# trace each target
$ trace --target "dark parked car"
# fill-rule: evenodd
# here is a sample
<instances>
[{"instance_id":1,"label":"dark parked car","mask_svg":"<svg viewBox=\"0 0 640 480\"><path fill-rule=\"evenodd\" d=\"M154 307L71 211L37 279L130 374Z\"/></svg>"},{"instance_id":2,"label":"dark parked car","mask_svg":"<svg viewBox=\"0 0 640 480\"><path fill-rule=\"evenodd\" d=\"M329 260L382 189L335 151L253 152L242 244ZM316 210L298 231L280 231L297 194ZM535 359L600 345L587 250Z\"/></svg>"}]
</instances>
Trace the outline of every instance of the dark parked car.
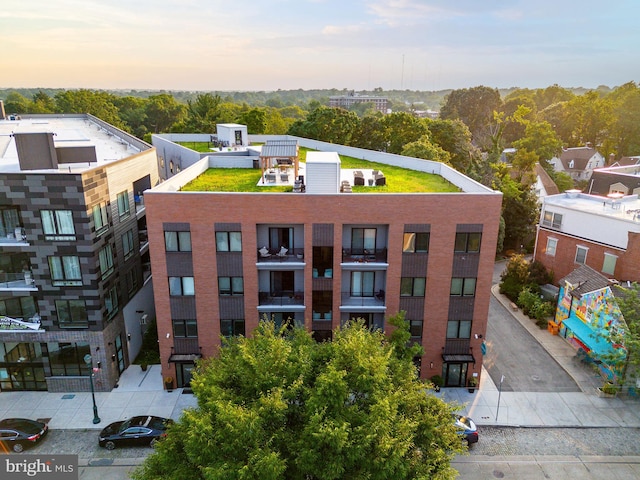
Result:
<instances>
[{"instance_id":1,"label":"dark parked car","mask_svg":"<svg viewBox=\"0 0 640 480\"><path fill-rule=\"evenodd\" d=\"M0 421L0 450L7 453L9 448L15 452L20 453L26 448L34 445L42 439L48 432L48 424L33 420L21 418L9 418Z\"/></svg>"},{"instance_id":2,"label":"dark parked car","mask_svg":"<svg viewBox=\"0 0 640 480\"><path fill-rule=\"evenodd\" d=\"M479 437L477 427L473 421L473 420L468 417L463 416L459 415L455 415L455 424L458 429L469 447L478 442Z\"/></svg>"},{"instance_id":3,"label":"dark parked car","mask_svg":"<svg viewBox=\"0 0 640 480\"><path fill-rule=\"evenodd\" d=\"M115 422L109 425L102 430L99 437L99 446L112 450L117 446L150 445L153 447L159 438L166 436L166 430L173 420L154 416L136 416L124 421Z\"/></svg>"}]
</instances>

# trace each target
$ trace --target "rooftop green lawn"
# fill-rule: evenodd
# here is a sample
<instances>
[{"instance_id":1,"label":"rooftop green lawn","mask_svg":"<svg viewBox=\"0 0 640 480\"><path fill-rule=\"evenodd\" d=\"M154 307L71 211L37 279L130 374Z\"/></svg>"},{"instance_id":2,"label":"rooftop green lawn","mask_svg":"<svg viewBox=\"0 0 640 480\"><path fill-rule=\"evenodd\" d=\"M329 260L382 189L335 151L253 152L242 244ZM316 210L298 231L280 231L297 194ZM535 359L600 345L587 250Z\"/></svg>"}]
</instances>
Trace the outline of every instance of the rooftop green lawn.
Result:
<instances>
[{"instance_id":1,"label":"rooftop green lawn","mask_svg":"<svg viewBox=\"0 0 640 480\"><path fill-rule=\"evenodd\" d=\"M460 192L460 189L439 175L402 168L341 155L341 167L345 169L376 169L382 171L386 178L386 185L373 187L365 186L352 186L352 192L357 193L437 193ZM268 193L293 192L293 186L258 186L262 172L258 169L236 168L211 168L204 172L200 176L183 186L180 191L252 192L261 193ZM314 151L300 146L299 151L299 161L305 162L307 152Z\"/></svg>"}]
</instances>

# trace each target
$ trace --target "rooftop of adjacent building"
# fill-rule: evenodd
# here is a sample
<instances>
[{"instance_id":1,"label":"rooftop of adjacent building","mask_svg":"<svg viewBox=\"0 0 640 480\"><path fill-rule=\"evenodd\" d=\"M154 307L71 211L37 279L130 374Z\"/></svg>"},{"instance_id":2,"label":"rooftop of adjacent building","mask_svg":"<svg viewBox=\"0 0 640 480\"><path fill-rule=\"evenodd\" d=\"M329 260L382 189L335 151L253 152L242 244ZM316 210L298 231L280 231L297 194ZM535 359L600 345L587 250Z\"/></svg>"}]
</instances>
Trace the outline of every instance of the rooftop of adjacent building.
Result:
<instances>
[{"instance_id":1,"label":"rooftop of adjacent building","mask_svg":"<svg viewBox=\"0 0 640 480\"><path fill-rule=\"evenodd\" d=\"M131 135L97 118L87 114L66 114L64 115L8 115L6 119L0 121L0 173L19 173L27 171L35 173L77 173L129 157L152 147ZM25 170L21 167L15 134L52 133L55 150L76 147L95 147L95 160L91 162L73 163L66 163L58 162L58 168L31 169Z\"/></svg>"},{"instance_id":2,"label":"rooftop of adjacent building","mask_svg":"<svg viewBox=\"0 0 640 480\"><path fill-rule=\"evenodd\" d=\"M556 206L588 213L615 218L632 222L640 222L640 199L639 195L610 194L606 197L588 194L573 190L570 190L560 194L547 196L544 199L544 208Z\"/></svg>"}]
</instances>

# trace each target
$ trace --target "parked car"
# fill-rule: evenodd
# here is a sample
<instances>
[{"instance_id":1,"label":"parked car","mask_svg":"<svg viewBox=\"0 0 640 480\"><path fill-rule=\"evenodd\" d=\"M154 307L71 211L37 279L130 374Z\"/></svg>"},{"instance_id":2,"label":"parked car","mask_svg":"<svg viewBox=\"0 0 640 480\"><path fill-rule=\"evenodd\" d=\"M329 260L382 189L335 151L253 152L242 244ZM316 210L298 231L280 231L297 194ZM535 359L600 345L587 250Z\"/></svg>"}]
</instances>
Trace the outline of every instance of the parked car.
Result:
<instances>
[{"instance_id":1,"label":"parked car","mask_svg":"<svg viewBox=\"0 0 640 480\"><path fill-rule=\"evenodd\" d=\"M48 432L48 424L41 422L23 418L8 418L0 421L0 448L6 453L10 448L13 452L20 453L25 449L38 443Z\"/></svg>"},{"instance_id":2,"label":"parked car","mask_svg":"<svg viewBox=\"0 0 640 480\"><path fill-rule=\"evenodd\" d=\"M173 424L173 420L155 416L136 416L124 421L120 421L112 423L103 429L99 436L99 446L112 450L118 446L149 445L153 447L160 437L166 436L166 431L169 425Z\"/></svg>"},{"instance_id":3,"label":"parked car","mask_svg":"<svg viewBox=\"0 0 640 480\"><path fill-rule=\"evenodd\" d=\"M469 447L478 442L479 436L477 427L473 420L468 417L463 416L459 415L455 415L455 424L458 429Z\"/></svg>"}]
</instances>

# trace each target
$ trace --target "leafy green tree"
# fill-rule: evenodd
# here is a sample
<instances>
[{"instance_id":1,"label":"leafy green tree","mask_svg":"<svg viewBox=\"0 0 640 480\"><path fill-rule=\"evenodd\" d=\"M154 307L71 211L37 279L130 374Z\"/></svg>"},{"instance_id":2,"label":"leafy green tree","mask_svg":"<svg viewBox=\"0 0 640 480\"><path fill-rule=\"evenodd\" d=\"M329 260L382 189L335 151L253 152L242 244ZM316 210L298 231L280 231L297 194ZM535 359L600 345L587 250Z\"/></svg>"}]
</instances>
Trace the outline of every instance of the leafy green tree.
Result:
<instances>
[{"instance_id":1,"label":"leafy green tree","mask_svg":"<svg viewBox=\"0 0 640 480\"><path fill-rule=\"evenodd\" d=\"M491 129L496 125L494 113L502 111L502 101L498 90L483 86L479 86L468 89L453 90L446 98L445 102L440 111L440 119L460 119L467 125L472 134L475 143L484 150L490 150L492 146L491 138L494 134Z\"/></svg>"},{"instance_id":2,"label":"leafy green tree","mask_svg":"<svg viewBox=\"0 0 640 480\"><path fill-rule=\"evenodd\" d=\"M119 112L119 116L131 132L139 138L143 138L148 131L147 122L146 108L147 100L139 97L129 96L118 97L114 100Z\"/></svg>"},{"instance_id":3,"label":"leafy green tree","mask_svg":"<svg viewBox=\"0 0 640 480\"><path fill-rule=\"evenodd\" d=\"M553 171L553 167L548 162L562 150L562 142L548 122L543 121L541 122L530 122L526 125L523 137L513 142L512 146L519 150L527 150L535 155L535 162L538 162L549 172Z\"/></svg>"},{"instance_id":4,"label":"leafy green tree","mask_svg":"<svg viewBox=\"0 0 640 480\"><path fill-rule=\"evenodd\" d=\"M220 122L222 98L218 94L205 93L197 95L195 101L188 100L187 105L187 109L185 121L185 132L196 133L211 133L216 132L216 124Z\"/></svg>"},{"instance_id":5,"label":"leafy green tree","mask_svg":"<svg viewBox=\"0 0 640 480\"><path fill-rule=\"evenodd\" d=\"M350 145L354 132L356 132L360 121L358 115L345 109L324 106L320 106L309 113L305 120L299 120L293 123L289 130L289 134L337 144Z\"/></svg>"},{"instance_id":6,"label":"leafy green tree","mask_svg":"<svg viewBox=\"0 0 640 480\"><path fill-rule=\"evenodd\" d=\"M265 134L267 127L267 114L264 108L254 108L248 109L248 108L239 115L238 122L247 126L247 132L250 134Z\"/></svg>"},{"instance_id":7,"label":"leafy green tree","mask_svg":"<svg viewBox=\"0 0 640 480\"><path fill-rule=\"evenodd\" d=\"M568 173L564 172L557 172L553 171L555 172L550 172L550 175L554 182L557 186L560 192L563 192L575 188L574 182L572 178Z\"/></svg>"},{"instance_id":8,"label":"leafy green tree","mask_svg":"<svg viewBox=\"0 0 640 480\"><path fill-rule=\"evenodd\" d=\"M60 92L55 95L56 111L60 113L87 113L93 115L110 124L120 128L124 127L117 108L115 105L115 96L107 92L82 89L77 90L68 90Z\"/></svg>"},{"instance_id":9,"label":"leafy green tree","mask_svg":"<svg viewBox=\"0 0 640 480\"><path fill-rule=\"evenodd\" d=\"M191 384L198 401L197 408L186 411L132 477L138 479L194 480L198 479L255 480L420 479L453 479L458 473L449 465L453 455L462 451L462 444L451 420L452 406L425 391L425 385L418 380L411 359L413 352L406 348L408 327L388 339L379 331L369 331L360 321L336 330L332 341L317 344L303 328L274 330L274 323L261 322L250 338L240 337L229 340L216 357L199 364Z\"/></svg>"},{"instance_id":10,"label":"leafy green tree","mask_svg":"<svg viewBox=\"0 0 640 480\"><path fill-rule=\"evenodd\" d=\"M387 151L389 153L401 154L406 144L420 140L423 136L428 135L428 129L425 123L411 114L406 112L396 112L382 116L382 122L385 127L385 132L388 136Z\"/></svg>"},{"instance_id":11,"label":"leafy green tree","mask_svg":"<svg viewBox=\"0 0 640 480\"><path fill-rule=\"evenodd\" d=\"M431 134L431 141L450 154L450 164L457 170L466 174L472 171L474 167L481 161L481 155L479 149L472 144L472 138L471 133L466 125L460 120L424 119L428 129Z\"/></svg>"},{"instance_id":12,"label":"leafy green tree","mask_svg":"<svg viewBox=\"0 0 640 480\"><path fill-rule=\"evenodd\" d=\"M380 112L376 112L372 114L364 116L360 121L357 128L352 137L351 146L377 151L386 151L388 147L390 134L388 126L384 121L384 115Z\"/></svg>"},{"instance_id":13,"label":"leafy green tree","mask_svg":"<svg viewBox=\"0 0 640 480\"><path fill-rule=\"evenodd\" d=\"M614 90L610 95L611 100L613 104L613 120L610 135L603 141L603 145L601 153L606 156L610 153L614 153L618 159L624 156L637 155L640 151L640 89L634 82L630 82Z\"/></svg>"},{"instance_id":14,"label":"leafy green tree","mask_svg":"<svg viewBox=\"0 0 640 480\"><path fill-rule=\"evenodd\" d=\"M164 133L169 131L173 125L181 121L185 113L185 106L177 102L175 98L171 95L164 93L161 94L149 96L146 106L145 112L147 119L147 126L149 131L155 133Z\"/></svg>"},{"instance_id":15,"label":"leafy green tree","mask_svg":"<svg viewBox=\"0 0 640 480\"><path fill-rule=\"evenodd\" d=\"M4 101L4 106L6 114L17 114L26 113L30 112L30 103L28 99L19 93L14 91L10 91L7 95Z\"/></svg>"},{"instance_id":16,"label":"leafy green tree","mask_svg":"<svg viewBox=\"0 0 640 480\"><path fill-rule=\"evenodd\" d=\"M500 292L505 295L514 302L517 301L521 291L530 283L530 278L529 263L522 254L516 254L511 257L507 263L505 270L501 273Z\"/></svg>"},{"instance_id":17,"label":"leafy green tree","mask_svg":"<svg viewBox=\"0 0 640 480\"><path fill-rule=\"evenodd\" d=\"M408 143L403 147L401 154L407 156L440 162L450 164L450 154L438 145L431 142L428 135L425 135L416 141Z\"/></svg>"},{"instance_id":18,"label":"leafy green tree","mask_svg":"<svg viewBox=\"0 0 640 480\"><path fill-rule=\"evenodd\" d=\"M39 89L38 93L34 94L29 111L29 113L42 114L47 114L55 112L56 105L54 100L46 93Z\"/></svg>"}]
</instances>

